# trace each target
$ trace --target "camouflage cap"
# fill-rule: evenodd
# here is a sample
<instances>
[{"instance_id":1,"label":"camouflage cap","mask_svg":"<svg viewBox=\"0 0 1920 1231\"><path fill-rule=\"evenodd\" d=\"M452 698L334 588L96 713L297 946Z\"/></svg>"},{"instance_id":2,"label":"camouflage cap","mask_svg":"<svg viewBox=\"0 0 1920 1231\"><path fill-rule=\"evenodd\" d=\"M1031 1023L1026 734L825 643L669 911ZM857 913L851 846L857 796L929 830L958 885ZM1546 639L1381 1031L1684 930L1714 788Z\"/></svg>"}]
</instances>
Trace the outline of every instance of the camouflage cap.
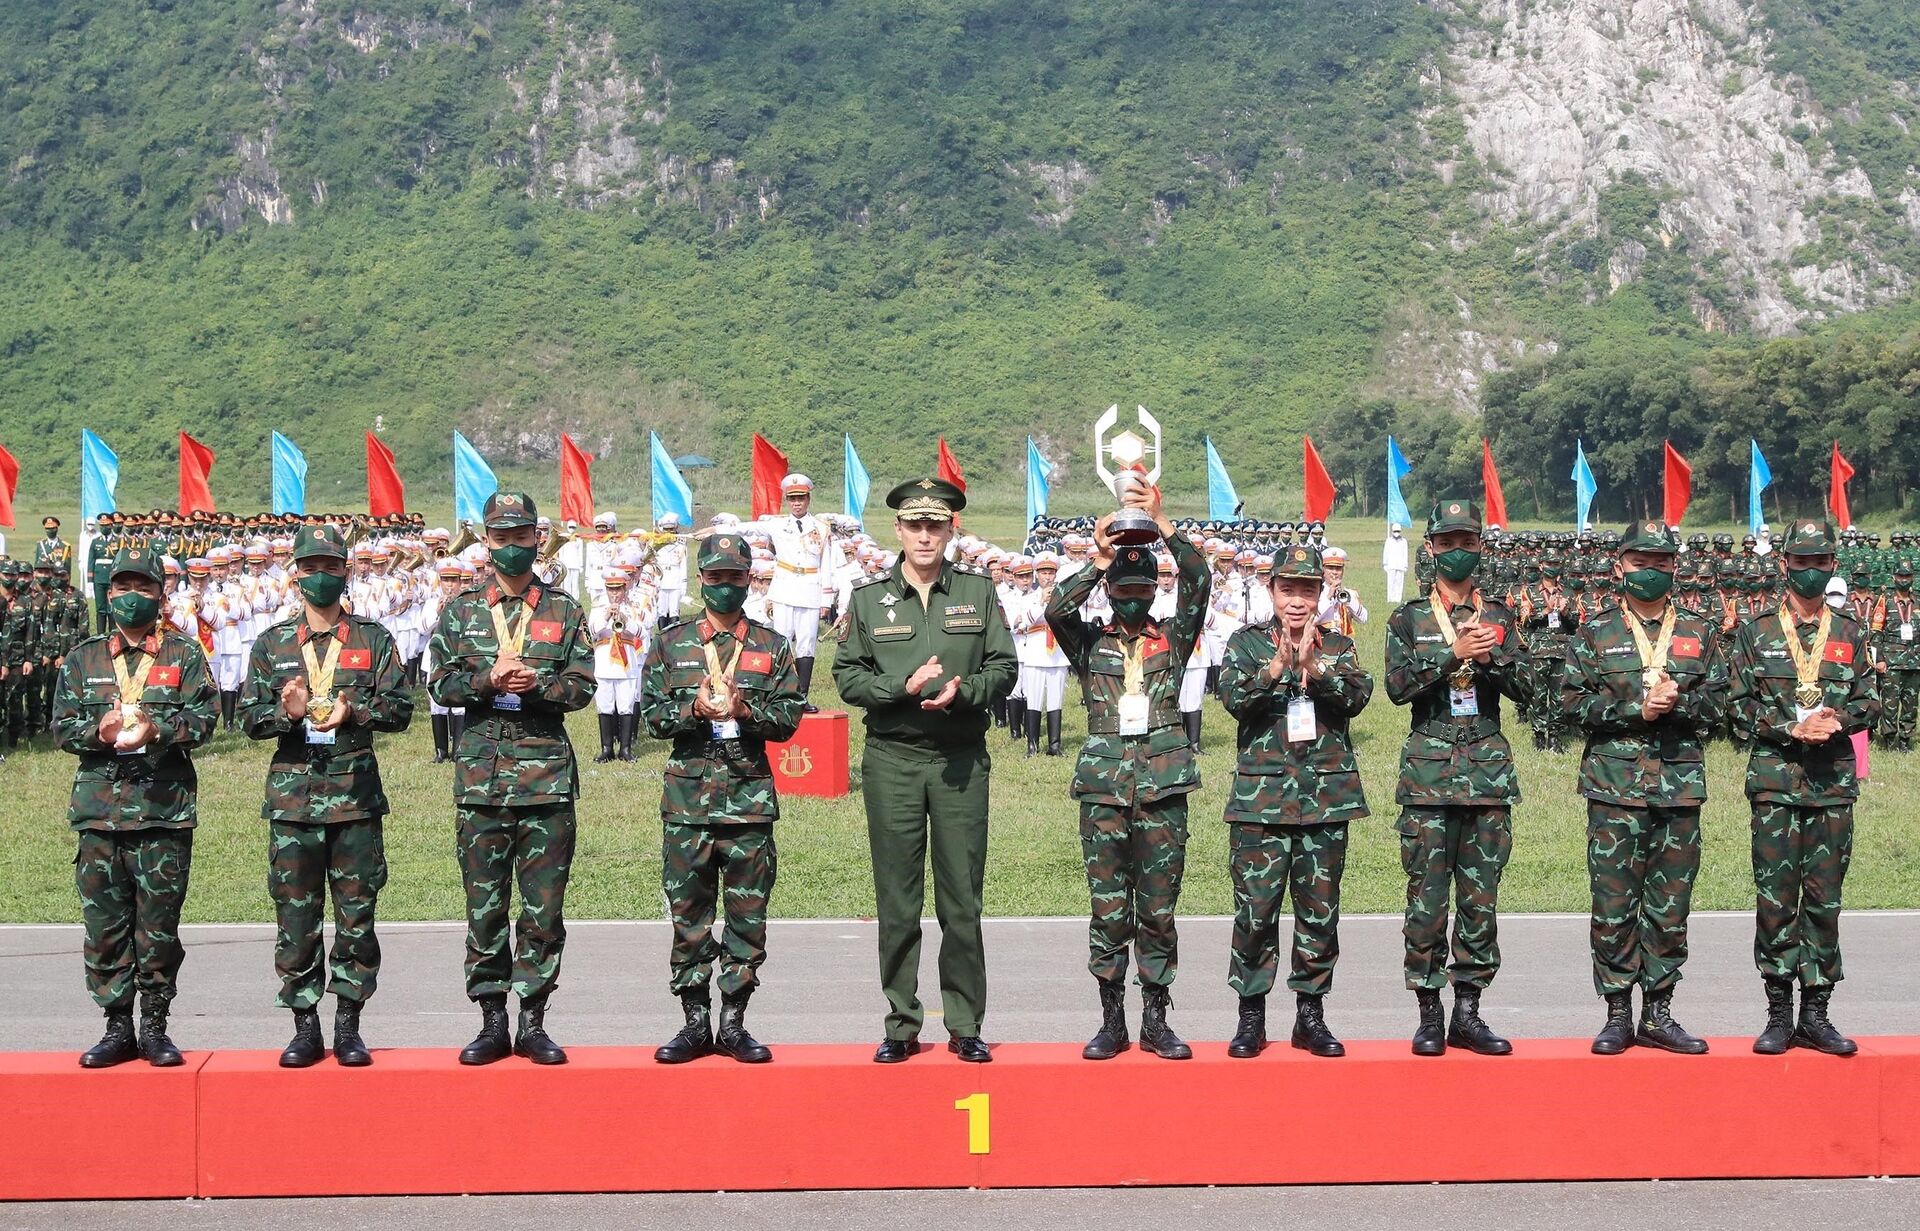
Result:
<instances>
[{"instance_id":1,"label":"camouflage cap","mask_svg":"<svg viewBox=\"0 0 1920 1231\"><path fill-rule=\"evenodd\" d=\"M741 535L733 533L722 533L709 536L702 540L697 556L696 568L700 571L716 570L725 571L749 571L752 564L751 550L747 542Z\"/></svg>"},{"instance_id":2,"label":"camouflage cap","mask_svg":"<svg viewBox=\"0 0 1920 1231\"><path fill-rule=\"evenodd\" d=\"M1619 546L1620 551L1636 551L1669 554L1677 554L1679 549L1679 538L1671 525L1663 521L1651 519L1638 519L1629 523L1621 535Z\"/></svg>"},{"instance_id":3,"label":"camouflage cap","mask_svg":"<svg viewBox=\"0 0 1920 1231\"><path fill-rule=\"evenodd\" d=\"M1786 534L1778 550L1784 555L1831 555L1836 551L1833 525L1826 520L1798 519L1788 524Z\"/></svg>"},{"instance_id":4,"label":"camouflage cap","mask_svg":"<svg viewBox=\"0 0 1920 1231\"><path fill-rule=\"evenodd\" d=\"M344 536L336 526L322 525L301 527L295 537L292 549L292 557L296 560L311 558L333 558L343 560L348 558Z\"/></svg>"},{"instance_id":5,"label":"camouflage cap","mask_svg":"<svg viewBox=\"0 0 1920 1231\"><path fill-rule=\"evenodd\" d=\"M483 508L482 521L485 529L510 529L537 524L538 516L536 505L530 495L523 492L497 491L487 499Z\"/></svg>"},{"instance_id":6,"label":"camouflage cap","mask_svg":"<svg viewBox=\"0 0 1920 1231\"><path fill-rule=\"evenodd\" d=\"M121 548L114 556L109 572L109 578L127 574L137 575L164 584L164 557L162 552L142 547L131 546Z\"/></svg>"},{"instance_id":7,"label":"camouflage cap","mask_svg":"<svg viewBox=\"0 0 1920 1231\"><path fill-rule=\"evenodd\" d=\"M1322 552L1314 546L1302 544L1286 548L1275 554L1272 572L1272 580L1279 580L1284 578L1321 580L1323 575Z\"/></svg>"},{"instance_id":8,"label":"camouflage cap","mask_svg":"<svg viewBox=\"0 0 1920 1231\"><path fill-rule=\"evenodd\" d=\"M1483 529L1481 510L1475 502L1466 498L1448 498L1436 502L1431 511L1426 531L1427 536L1453 531L1468 530L1478 533Z\"/></svg>"},{"instance_id":9,"label":"camouflage cap","mask_svg":"<svg viewBox=\"0 0 1920 1231\"><path fill-rule=\"evenodd\" d=\"M1146 546L1121 546L1116 551L1114 561L1107 571L1106 580L1108 586L1131 584L1157 584L1158 568L1153 552Z\"/></svg>"},{"instance_id":10,"label":"camouflage cap","mask_svg":"<svg viewBox=\"0 0 1920 1231\"><path fill-rule=\"evenodd\" d=\"M899 520L951 521L954 515L964 509L966 502L965 494L960 488L942 479L929 477L902 483L891 490L886 499L888 507L894 509Z\"/></svg>"}]
</instances>

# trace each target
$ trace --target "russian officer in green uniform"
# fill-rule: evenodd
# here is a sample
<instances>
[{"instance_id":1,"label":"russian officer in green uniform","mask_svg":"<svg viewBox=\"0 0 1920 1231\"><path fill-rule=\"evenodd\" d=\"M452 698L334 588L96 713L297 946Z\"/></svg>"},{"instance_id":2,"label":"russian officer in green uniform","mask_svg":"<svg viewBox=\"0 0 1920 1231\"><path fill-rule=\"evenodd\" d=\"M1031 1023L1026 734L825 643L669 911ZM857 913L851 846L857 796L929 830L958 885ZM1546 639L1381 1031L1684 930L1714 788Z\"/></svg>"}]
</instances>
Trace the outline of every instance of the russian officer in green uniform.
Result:
<instances>
[{"instance_id":1,"label":"russian officer in green uniform","mask_svg":"<svg viewBox=\"0 0 1920 1231\"><path fill-rule=\"evenodd\" d=\"M1010 693L1018 666L994 584L985 573L947 561L946 552L966 496L956 487L935 477L902 483L888 494L902 551L894 568L853 589L834 667L835 684L845 701L866 711L862 774L877 905L881 977L890 1008L876 1062L899 1063L914 1054L924 1015L917 991L925 865L931 852L936 916L942 932L939 966L949 1050L970 1062L988 1062L992 1055L980 1036L986 988L981 925L990 763L985 741L993 704Z\"/></svg>"}]
</instances>

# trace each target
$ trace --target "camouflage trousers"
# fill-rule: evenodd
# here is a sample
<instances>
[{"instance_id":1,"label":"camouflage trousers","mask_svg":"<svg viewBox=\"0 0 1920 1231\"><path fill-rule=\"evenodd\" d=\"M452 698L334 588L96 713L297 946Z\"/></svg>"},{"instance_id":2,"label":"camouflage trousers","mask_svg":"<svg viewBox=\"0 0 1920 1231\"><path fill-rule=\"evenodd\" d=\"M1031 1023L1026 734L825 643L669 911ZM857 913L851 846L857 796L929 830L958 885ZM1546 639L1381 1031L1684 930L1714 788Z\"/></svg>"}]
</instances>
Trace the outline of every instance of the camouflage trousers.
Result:
<instances>
[{"instance_id":1,"label":"camouflage trousers","mask_svg":"<svg viewBox=\"0 0 1920 1231\"><path fill-rule=\"evenodd\" d=\"M1451 980L1456 984L1484 989L1493 979L1501 963L1497 938L1497 899L1500 878L1511 852L1511 814L1508 805L1404 807L1398 826L1402 867L1408 879L1404 929L1406 986L1411 989L1441 989ZM1452 965L1448 966L1447 926L1450 897L1458 904L1452 940Z\"/></svg>"},{"instance_id":2,"label":"camouflage trousers","mask_svg":"<svg viewBox=\"0 0 1920 1231\"><path fill-rule=\"evenodd\" d=\"M765 960L769 900L777 875L777 852L772 823L695 825L664 821L662 887L673 936L670 948L670 988L674 994L706 990L718 962L718 985L723 996L752 991L758 984L758 970ZM724 939L716 939L713 930L718 898L724 897Z\"/></svg>"},{"instance_id":3,"label":"camouflage trousers","mask_svg":"<svg viewBox=\"0 0 1920 1231\"><path fill-rule=\"evenodd\" d=\"M387 879L382 820L378 817L330 824L271 821L268 886L277 921L274 964L282 986L275 1003L282 1009L311 1009L329 989L342 1001L367 1001L376 989L381 953L375 929L376 900ZM335 933L330 962L331 984L323 977L323 927L328 893L332 896Z\"/></svg>"},{"instance_id":4,"label":"camouflage trousers","mask_svg":"<svg viewBox=\"0 0 1920 1231\"><path fill-rule=\"evenodd\" d=\"M1883 743L1890 747L1908 750L1912 749L1916 728L1916 719L1920 717L1920 671L1892 668L1882 680L1883 710L1879 728Z\"/></svg>"},{"instance_id":5,"label":"camouflage trousers","mask_svg":"<svg viewBox=\"0 0 1920 1231\"><path fill-rule=\"evenodd\" d=\"M1590 800L1588 804L1588 865L1592 903L1590 935L1595 989L1601 995L1631 990L1637 982L1647 994L1665 991L1679 981L1687 956L1690 901L1701 858L1701 811L1699 807L1627 807Z\"/></svg>"},{"instance_id":6,"label":"camouflage trousers","mask_svg":"<svg viewBox=\"0 0 1920 1231\"><path fill-rule=\"evenodd\" d=\"M1242 822L1230 825L1230 864L1235 904L1228 985L1240 996L1264 996L1274 987L1277 970L1278 917L1284 899L1291 895L1294 918L1290 988L1296 992L1322 996L1329 990L1339 951L1338 930L1340 889L1349 838L1347 822L1284 826Z\"/></svg>"},{"instance_id":7,"label":"camouflage trousers","mask_svg":"<svg viewBox=\"0 0 1920 1231\"><path fill-rule=\"evenodd\" d=\"M1178 968L1178 941L1175 915L1184 872L1188 814L1187 796L1182 793L1132 807L1088 802L1081 805L1080 838L1091 903L1089 930L1089 970L1096 978L1112 982L1126 979L1131 945L1141 982L1163 986L1172 984Z\"/></svg>"},{"instance_id":8,"label":"camouflage trousers","mask_svg":"<svg viewBox=\"0 0 1920 1231\"><path fill-rule=\"evenodd\" d=\"M575 816L572 802L529 805L457 805L457 851L465 891L467 915L466 982L470 999L512 991L523 1000L538 1000L555 988L565 944L564 900L575 842ZM521 899L511 956L506 939L509 909L516 882Z\"/></svg>"},{"instance_id":9,"label":"camouflage trousers","mask_svg":"<svg viewBox=\"0 0 1920 1231\"><path fill-rule=\"evenodd\" d=\"M130 1008L136 991L162 1004L172 1000L184 952L178 933L179 919L189 883L193 830L152 828L125 832L80 831L75 861L76 884L82 905L85 934L83 953L89 994L101 1008Z\"/></svg>"},{"instance_id":10,"label":"camouflage trousers","mask_svg":"<svg viewBox=\"0 0 1920 1231\"><path fill-rule=\"evenodd\" d=\"M1552 640L1533 645L1532 668L1536 683L1535 698L1528 715L1535 740L1557 748L1563 744L1570 723L1560 704L1560 677L1565 664L1566 642L1557 636Z\"/></svg>"},{"instance_id":11,"label":"camouflage trousers","mask_svg":"<svg viewBox=\"0 0 1920 1231\"><path fill-rule=\"evenodd\" d=\"M1822 807L1805 807L1769 801L1752 802L1752 861L1756 890L1755 962L1762 976L1797 980L1804 987L1827 987L1840 981L1843 977L1839 938L1842 885L1851 859L1854 813L1851 803Z\"/></svg>"}]
</instances>

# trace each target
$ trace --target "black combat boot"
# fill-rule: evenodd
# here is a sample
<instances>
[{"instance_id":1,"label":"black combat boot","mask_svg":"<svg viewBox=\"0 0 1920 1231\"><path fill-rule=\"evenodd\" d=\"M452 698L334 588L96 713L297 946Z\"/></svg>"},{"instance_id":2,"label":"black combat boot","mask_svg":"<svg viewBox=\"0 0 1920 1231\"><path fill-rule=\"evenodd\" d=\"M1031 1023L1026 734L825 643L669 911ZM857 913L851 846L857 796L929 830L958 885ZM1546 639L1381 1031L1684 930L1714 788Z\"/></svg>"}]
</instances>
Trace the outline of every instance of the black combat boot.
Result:
<instances>
[{"instance_id":1,"label":"black combat boot","mask_svg":"<svg viewBox=\"0 0 1920 1231\"><path fill-rule=\"evenodd\" d=\"M320 1062L326 1054L325 1040L322 1035L316 1009L293 1009L294 1035L279 1057L279 1066L285 1068L301 1068L310 1067Z\"/></svg>"},{"instance_id":2,"label":"black combat boot","mask_svg":"<svg viewBox=\"0 0 1920 1231\"><path fill-rule=\"evenodd\" d=\"M1202 754L1201 734L1202 726L1202 710L1182 712L1182 719L1193 754L1197 756Z\"/></svg>"},{"instance_id":3,"label":"black combat boot","mask_svg":"<svg viewBox=\"0 0 1920 1231\"><path fill-rule=\"evenodd\" d=\"M1101 1025L1098 1031L1083 1049L1083 1059L1108 1061L1131 1047L1125 1012L1125 985L1122 979L1102 979L1097 981L1098 993L1102 1014Z\"/></svg>"},{"instance_id":4,"label":"black combat boot","mask_svg":"<svg viewBox=\"0 0 1920 1231\"><path fill-rule=\"evenodd\" d=\"M1172 1030L1167 1021L1167 1014L1171 1006L1170 988L1164 985L1142 983L1143 1008L1140 1040L1143 1048L1150 1050L1162 1059L1183 1060L1192 1059L1192 1049Z\"/></svg>"},{"instance_id":5,"label":"black combat boot","mask_svg":"<svg viewBox=\"0 0 1920 1231\"><path fill-rule=\"evenodd\" d=\"M567 1056L564 1050L550 1038L544 1028L544 1014L548 997L543 993L531 999L522 998L518 1014L517 1035L513 1047L513 1054L529 1059L535 1065L561 1065L567 1063Z\"/></svg>"},{"instance_id":6,"label":"black combat boot","mask_svg":"<svg viewBox=\"0 0 1920 1231\"><path fill-rule=\"evenodd\" d=\"M430 714L434 751L432 763L437 764L444 763L448 758L448 716L443 714Z\"/></svg>"},{"instance_id":7,"label":"black combat boot","mask_svg":"<svg viewBox=\"0 0 1920 1231\"><path fill-rule=\"evenodd\" d=\"M1680 1054L1696 1055L1708 1052L1708 1044L1688 1031L1671 1016L1672 988L1645 995L1641 1017L1635 1041L1640 1045L1652 1047Z\"/></svg>"},{"instance_id":8,"label":"black combat boot","mask_svg":"<svg viewBox=\"0 0 1920 1231\"><path fill-rule=\"evenodd\" d=\"M1443 1055L1447 1047L1445 1015L1438 989L1416 988L1419 1010L1419 1024L1412 1040L1412 1053L1418 1056L1436 1056Z\"/></svg>"},{"instance_id":9,"label":"black combat boot","mask_svg":"<svg viewBox=\"0 0 1920 1231\"><path fill-rule=\"evenodd\" d=\"M507 1024L504 993L481 996L478 1001L482 1014L482 1025L478 1035L459 1053L459 1062L464 1065L485 1065L501 1060L512 1054L513 1048Z\"/></svg>"},{"instance_id":10,"label":"black combat boot","mask_svg":"<svg viewBox=\"0 0 1920 1231\"><path fill-rule=\"evenodd\" d=\"M634 762L633 746L638 716L634 711L619 716L619 751L618 760L629 763Z\"/></svg>"},{"instance_id":11,"label":"black combat boot","mask_svg":"<svg viewBox=\"0 0 1920 1231\"><path fill-rule=\"evenodd\" d=\"M151 996L143 996L139 1040L139 1054L155 1067L172 1067L181 1065L183 1061L180 1051L167 1035L169 1007L167 1002Z\"/></svg>"},{"instance_id":12,"label":"black combat boot","mask_svg":"<svg viewBox=\"0 0 1920 1231\"><path fill-rule=\"evenodd\" d=\"M1770 977L1763 977L1767 1005L1767 1024L1753 1045L1753 1052L1765 1055L1782 1055L1793 1044L1794 1034L1793 980Z\"/></svg>"},{"instance_id":13,"label":"black combat boot","mask_svg":"<svg viewBox=\"0 0 1920 1231\"><path fill-rule=\"evenodd\" d=\"M1828 1019L1827 1008L1832 990L1831 986L1803 988L1798 1023L1792 1035L1792 1046L1808 1048L1830 1055L1849 1056L1856 1054L1857 1044L1837 1030Z\"/></svg>"},{"instance_id":14,"label":"black combat boot","mask_svg":"<svg viewBox=\"0 0 1920 1231\"><path fill-rule=\"evenodd\" d=\"M110 1008L105 1011L107 1025L101 1040L79 1058L80 1066L86 1068L102 1068L114 1066L138 1058L141 1054L134 1030L132 1007Z\"/></svg>"},{"instance_id":15,"label":"black combat boot","mask_svg":"<svg viewBox=\"0 0 1920 1231\"><path fill-rule=\"evenodd\" d=\"M1030 758L1039 754L1042 722L1042 712L1029 709L1025 715L1027 747L1025 755Z\"/></svg>"},{"instance_id":16,"label":"black combat boot","mask_svg":"<svg viewBox=\"0 0 1920 1231\"><path fill-rule=\"evenodd\" d=\"M1266 1046L1265 1017L1266 995L1240 996L1236 1029L1228 1044L1228 1056L1235 1058L1251 1058L1259 1056Z\"/></svg>"},{"instance_id":17,"label":"black combat boot","mask_svg":"<svg viewBox=\"0 0 1920 1231\"><path fill-rule=\"evenodd\" d=\"M452 761L457 754L461 737L466 723L464 714L455 714L451 713L446 716L448 720L448 760Z\"/></svg>"},{"instance_id":18,"label":"black combat boot","mask_svg":"<svg viewBox=\"0 0 1920 1231\"><path fill-rule=\"evenodd\" d=\"M1447 1040L1449 1046L1463 1047L1480 1055L1496 1056L1511 1054L1511 1044L1499 1036L1481 1019L1479 1011L1480 989L1460 984L1454 984L1455 1005Z\"/></svg>"},{"instance_id":19,"label":"black combat boot","mask_svg":"<svg viewBox=\"0 0 1920 1231\"><path fill-rule=\"evenodd\" d=\"M1591 1052L1597 1055L1620 1055L1635 1043L1632 1010L1632 993L1629 989L1605 994L1607 1010L1606 1021L1592 1043Z\"/></svg>"},{"instance_id":20,"label":"black combat boot","mask_svg":"<svg viewBox=\"0 0 1920 1231\"><path fill-rule=\"evenodd\" d=\"M363 1005L361 1001L336 998L336 1008L333 1048L336 1062L343 1067L364 1067L372 1064L370 1053L359 1033L359 1021Z\"/></svg>"},{"instance_id":21,"label":"black combat boot","mask_svg":"<svg viewBox=\"0 0 1920 1231\"><path fill-rule=\"evenodd\" d=\"M1297 992L1296 1017L1290 1045L1295 1049L1306 1050L1317 1057L1340 1057L1345 1055L1344 1046L1325 1024L1323 1009L1323 996Z\"/></svg>"},{"instance_id":22,"label":"black combat boot","mask_svg":"<svg viewBox=\"0 0 1920 1231\"><path fill-rule=\"evenodd\" d=\"M753 1064L766 1063L772 1059L771 1050L753 1038L744 1025L744 1015L751 992L746 990L736 993L722 995L719 1024L715 1039L715 1050L742 1063Z\"/></svg>"},{"instance_id":23,"label":"black combat boot","mask_svg":"<svg viewBox=\"0 0 1920 1231\"><path fill-rule=\"evenodd\" d=\"M1007 702L1007 727L1011 740L1017 743L1021 739L1025 729L1026 704L1023 699L1009 698Z\"/></svg>"},{"instance_id":24,"label":"black combat boot","mask_svg":"<svg viewBox=\"0 0 1920 1231\"><path fill-rule=\"evenodd\" d=\"M611 762L614 758L614 747L617 717L610 714L599 714L597 718L600 741L600 749L594 760L597 765Z\"/></svg>"},{"instance_id":25,"label":"black combat boot","mask_svg":"<svg viewBox=\"0 0 1920 1231\"><path fill-rule=\"evenodd\" d=\"M815 659L810 656L795 659L797 673L799 677L799 686L803 701L803 713L818 713L818 707L809 699Z\"/></svg>"},{"instance_id":26,"label":"black combat boot","mask_svg":"<svg viewBox=\"0 0 1920 1231\"><path fill-rule=\"evenodd\" d=\"M1047 738L1046 755L1052 757L1062 756L1062 732L1063 712L1059 710L1047 711L1045 719Z\"/></svg>"},{"instance_id":27,"label":"black combat boot","mask_svg":"<svg viewBox=\"0 0 1920 1231\"><path fill-rule=\"evenodd\" d=\"M710 1054L714 1051L714 1039L711 1027L709 995L705 987L683 991L681 995L685 1024L681 1031L670 1041L655 1051L656 1062L668 1064L685 1063Z\"/></svg>"}]
</instances>

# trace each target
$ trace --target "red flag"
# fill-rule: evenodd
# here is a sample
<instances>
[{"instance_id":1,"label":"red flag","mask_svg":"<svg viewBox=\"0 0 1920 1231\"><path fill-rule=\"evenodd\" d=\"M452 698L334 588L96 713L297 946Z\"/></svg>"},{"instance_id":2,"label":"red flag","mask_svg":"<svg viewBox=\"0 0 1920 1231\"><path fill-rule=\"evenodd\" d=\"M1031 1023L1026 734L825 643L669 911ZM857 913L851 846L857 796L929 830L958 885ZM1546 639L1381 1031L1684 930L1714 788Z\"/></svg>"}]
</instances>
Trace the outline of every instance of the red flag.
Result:
<instances>
[{"instance_id":1,"label":"red flag","mask_svg":"<svg viewBox=\"0 0 1920 1231\"><path fill-rule=\"evenodd\" d=\"M964 474L945 441L942 435L938 439L937 462L936 473L939 478L952 484L964 494L967 484ZM956 530L961 523L957 514L953 520Z\"/></svg>"},{"instance_id":2,"label":"red flag","mask_svg":"<svg viewBox=\"0 0 1920 1231\"><path fill-rule=\"evenodd\" d=\"M1483 523L1489 527L1507 528L1508 516L1501 484L1488 439L1483 438L1482 478L1483 482Z\"/></svg>"},{"instance_id":3,"label":"red flag","mask_svg":"<svg viewBox=\"0 0 1920 1231\"><path fill-rule=\"evenodd\" d=\"M752 445L752 471L750 505L750 517L755 519L779 513L782 503L780 483L788 472L788 460L787 455L755 432Z\"/></svg>"},{"instance_id":4,"label":"red flag","mask_svg":"<svg viewBox=\"0 0 1920 1231\"><path fill-rule=\"evenodd\" d=\"M1691 492L1691 467L1667 440L1664 445L1665 467L1664 518L1668 525L1675 528L1680 526L1690 502Z\"/></svg>"},{"instance_id":5,"label":"red flag","mask_svg":"<svg viewBox=\"0 0 1920 1231\"><path fill-rule=\"evenodd\" d=\"M1837 528L1843 530L1853 528L1846 488L1848 481L1855 475L1855 469L1841 454L1836 440L1833 445L1830 466L1830 486L1828 507Z\"/></svg>"},{"instance_id":6,"label":"red flag","mask_svg":"<svg viewBox=\"0 0 1920 1231\"><path fill-rule=\"evenodd\" d=\"M573 521L584 527L591 526L593 521L593 500L590 467L594 457L582 450L563 432L560 455L560 513L562 521Z\"/></svg>"},{"instance_id":7,"label":"red flag","mask_svg":"<svg viewBox=\"0 0 1920 1231\"><path fill-rule=\"evenodd\" d=\"M1334 485L1310 437L1303 437L1304 445L1303 456L1305 499L1305 518L1309 521L1325 521L1331 510L1335 497Z\"/></svg>"},{"instance_id":8,"label":"red flag","mask_svg":"<svg viewBox=\"0 0 1920 1231\"><path fill-rule=\"evenodd\" d=\"M367 481L369 515L376 517L405 513L404 487L395 467L395 455L371 430L365 433L366 445Z\"/></svg>"},{"instance_id":9,"label":"red flag","mask_svg":"<svg viewBox=\"0 0 1920 1231\"><path fill-rule=\"evenodd\" d=\"M210 488L210 473L215 461L215 452L182 430L179 434L179 463L177 509L183 515L216 511Z\"/></svg>"},{"instance_id":10,"label":"red flag","mask_svg":"<svg viewBox=\"0 0 1920 1231\"><path fill-rule=\"evenodd\" d=\"M13 503L16 493L19 470L18 461L5 447L0 447L0 526L11 529L15 526Z\"/></svg>"}]
</instances>

